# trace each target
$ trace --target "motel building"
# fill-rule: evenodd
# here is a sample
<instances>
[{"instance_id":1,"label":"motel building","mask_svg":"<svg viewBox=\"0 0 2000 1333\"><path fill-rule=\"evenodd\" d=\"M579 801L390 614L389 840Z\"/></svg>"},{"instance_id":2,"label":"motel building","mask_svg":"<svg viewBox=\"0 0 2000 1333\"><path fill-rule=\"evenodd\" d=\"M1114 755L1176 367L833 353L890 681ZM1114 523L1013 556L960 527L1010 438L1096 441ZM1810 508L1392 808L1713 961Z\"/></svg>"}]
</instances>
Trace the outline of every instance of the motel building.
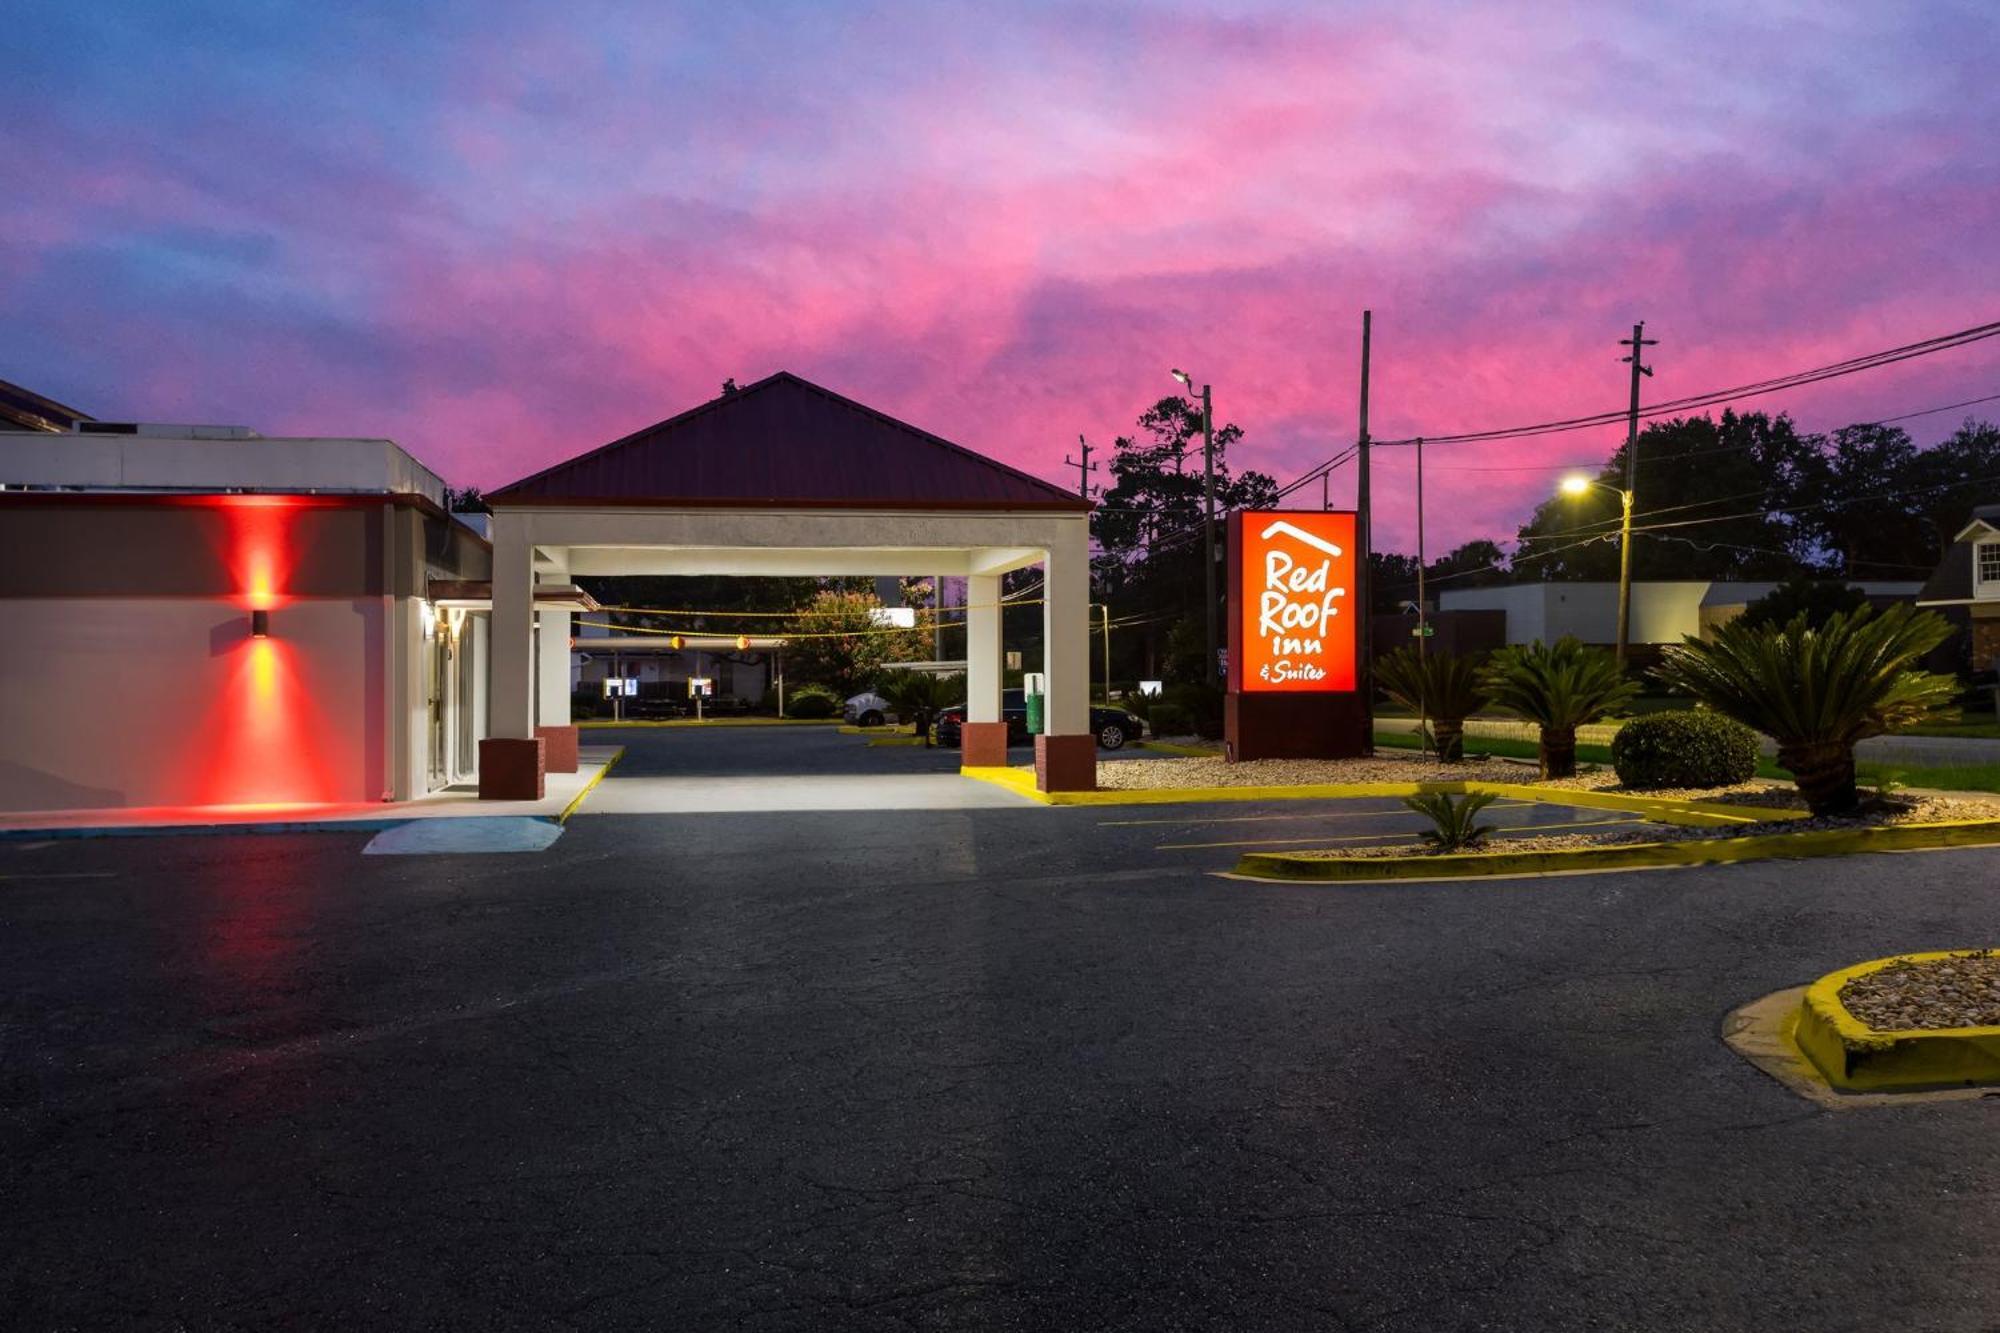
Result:
<instances>
[{"instance_id":1,"label":"motel building","mask_svg":"<svg viewBox=\"0 0 2000 1333\"><path fill-rule=\"evenodd\" d=\"M571 691L585 676L572 645L576 617L600 610L571 580L610 574L939 575L966 580L968 708L963 757L968 766L1006 763L999 583L1009 570L1043 564L1048 734L1036 738L1037 783L1054 791L1095 785L1095 742L1088 724L1088 504L1075 495L783 372L492 492L490 532L446 512L443 480L387 439L263 437L250 429L109 423L47 405L0 419L0 540L10 556L0 574L0 812L299 806L409 801L452 790L491 799L540 799L545 773L578 767ZM764 687L763 664L745 662L738 693Z\"/></svg>"}]
</instances>

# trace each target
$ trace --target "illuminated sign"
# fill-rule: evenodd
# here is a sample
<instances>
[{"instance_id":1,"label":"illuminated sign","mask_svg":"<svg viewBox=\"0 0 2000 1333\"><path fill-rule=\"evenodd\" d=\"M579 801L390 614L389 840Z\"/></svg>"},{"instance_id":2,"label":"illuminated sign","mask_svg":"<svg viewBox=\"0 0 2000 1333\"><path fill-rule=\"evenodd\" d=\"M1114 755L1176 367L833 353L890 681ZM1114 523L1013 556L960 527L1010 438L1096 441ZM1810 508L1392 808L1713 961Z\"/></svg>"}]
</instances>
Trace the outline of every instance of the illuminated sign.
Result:
<instances>
[{"instance_id":1,"label":"illuminated sign","mask_svg":"<svg viewBox=\"0 0 2000 1333\"><path fill-rule=\"evenodd\" d=\"M1228 658L1230 689L1240 692L1351 692L1356 688L1358 611L1356 605L1356 516L1351 512L1297 511L1293 512L1242 512L1231 517L1235 579L1231 608L1234 650Z\"/></svg>"}]
</instances>

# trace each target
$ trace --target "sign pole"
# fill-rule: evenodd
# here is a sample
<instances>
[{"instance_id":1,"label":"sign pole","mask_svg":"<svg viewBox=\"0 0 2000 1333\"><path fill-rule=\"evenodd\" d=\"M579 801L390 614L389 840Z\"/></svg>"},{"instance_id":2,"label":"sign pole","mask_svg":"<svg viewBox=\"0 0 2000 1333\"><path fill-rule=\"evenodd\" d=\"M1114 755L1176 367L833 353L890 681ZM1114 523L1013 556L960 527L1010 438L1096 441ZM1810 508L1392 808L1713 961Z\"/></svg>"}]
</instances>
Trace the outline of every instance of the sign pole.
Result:
<instances>
[{"instance_id":1,"label":"sign pole","mask_svg":"<svg viewBox=\"0 0 2000 1333\"><path fill-rule=\"evenodd\" d=\"M1420 664L1427 656L1427 629L1425 591L1425 563L1423 441L1420 436L1416 441L1417 571L1416 627ZM1430 749L1428 726L1427 688L1419 696L1419 732L1420 754L1428 754Z\"/></svg>"},{"instance_id":2,"label":"sign pole","mask_svg":"<svg viewBox=\"0 0 2000 1333\"><path fill-rule=\"evenodd\" d=\"M1370 475L1369 408L1372 329L1372 310L1363 310L1357 449L1357 510L1358 548L1355 575L1359 632L1357 673L1362 731L1359 754L1373 756L1372 681L1372 504Z\"/></svg>"}]
</instances>

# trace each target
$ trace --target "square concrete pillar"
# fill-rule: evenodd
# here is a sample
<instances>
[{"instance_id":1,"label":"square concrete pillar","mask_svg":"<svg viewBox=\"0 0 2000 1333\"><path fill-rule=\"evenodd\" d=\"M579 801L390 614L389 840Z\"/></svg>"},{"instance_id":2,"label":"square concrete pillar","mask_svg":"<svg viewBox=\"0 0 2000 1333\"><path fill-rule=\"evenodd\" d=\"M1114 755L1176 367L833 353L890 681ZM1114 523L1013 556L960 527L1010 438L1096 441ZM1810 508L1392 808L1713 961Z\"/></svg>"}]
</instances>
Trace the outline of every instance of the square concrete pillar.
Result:
<instances>
[{"instance_id":1,"label":"square concrete pillar","mask_svg":"<svg viewBox=\"0 0 2000 1333\"><path fill-rule=\"evenodd\" d=\"M545 742L539 738L506 738L486 737L479 742L479 799L484 800L541 800L545 793Z\"/></svg>"},{"instance_id":2,"label":"square concrete pillar","mask_svg":"<svg viewBox=\"0 0 2000 1333\"><path fill-rule=\"evenodd\" d=\"M1002 699L1004 658L1001 609L1002 579L997 575L972 575L966 579L967 663L966 683L967 691L966 720L961 729L961 766L966 767L1004 767L1007 763L1007 729L1002 717Z\"/></svg>"},{"instance_id":3,"label":"square concrete pillar","mask_svg":"<svg viewBox=\"0 0 2000 1333\"><path fill-rule=\"evenodd\" d=\"M561 773L576 773L580 766L580 741L578 728L574 725L547 726L537 725L536 736L544 745L543 763L546 772Z\"/></svg>"},{"instance_id":4,"label":"square concrete pillar","mask_svg":"<svg viewBox=\"0 0 2000 1333\"><path fill-rule=\"evenodd\" d=\"M1005 767L1008 762L1008 730L1006 722L966 722L961 727L961 767Z\"/></svg>"},{"instance_id":5,"label":"square concrete pillar","mask_svg":"<svg viewBox=\"0 0 2000 1333\"><path fill-rule=\"evenodd\" d=\"M1002 631L1002 578L997 575L973 575L966 580L967 660L967 722L975 724L993 724L1001 721L1004 653Z\"/></svg>"},{"instance_id":6,"label":"square concrete pillar","mask_svg":"<svg viewBox=\"0 0 2000 1333\"><path fill-rule=\"evenodd\" d=\"M1096 790L1097 739L1090 735L1053 736L1044 734L1035 737L1035 765L1037 789L1046 792L1081 791Z\"/></svg>"},{"instance_id":7,"label":"square concrete pillar","mask_svg":"<svg viewBox=\"0 0 2000 1333\"><path fill-rule=\"evenodd\" d=\"M1037 738L1037 785L1043 791L1092 790L1096 787L1095 738L1089 723L1090 587L1087 519L1078 514L1071 533L1065 533L1062 542L1046 548L1044 591L1044 669L1047 679L1044 735Z\"/></svg>"},{"instance_id":8,"label":"square concrete pillar","mask_svg":"<svg viewBox=\"0 0 2000 1333\"><path fill-rule=\"evenodd\" d=\"M571 721L570 640L571 614L566 611L541 611L536 614L537 720L535 734L548 741L545 758L547 772L578 772L578 733Z\"/></svg>"},{"instance_id":9,"label":"square concrete pillar","mask_svg":"<svg viewBox=\"0 0 2000 1333\"><path fill-rule=\"evenodd\" d=\"M533 739L535 722L532 590L533 586L532 549L525 518L502 511L493 515L492 607L490 617L490 651L489 733L494 738L524 740Z\"/></svg>"}]
</instances>

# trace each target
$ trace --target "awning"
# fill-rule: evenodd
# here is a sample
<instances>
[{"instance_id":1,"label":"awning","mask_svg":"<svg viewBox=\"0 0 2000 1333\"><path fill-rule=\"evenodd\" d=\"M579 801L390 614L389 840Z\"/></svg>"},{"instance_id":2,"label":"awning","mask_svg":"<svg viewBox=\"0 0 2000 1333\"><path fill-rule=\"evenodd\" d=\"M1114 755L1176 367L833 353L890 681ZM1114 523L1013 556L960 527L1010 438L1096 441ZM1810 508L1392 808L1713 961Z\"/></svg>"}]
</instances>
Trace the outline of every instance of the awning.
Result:
<instances>
[{"instance_id":1,"label":"awning","mask_svg":"<svg viewBox=\"0 0 2000 1333\"><path fill-rule=\"evenodd\" d=\"M452 609L490 611L492 606L491 581L465 580L431 580L428 585L428 598L434 605ZM538 584L533 591L533 606L538 611L598 612L603 608L585 591L574 584Z\"/></svg>"}]
</instances>

